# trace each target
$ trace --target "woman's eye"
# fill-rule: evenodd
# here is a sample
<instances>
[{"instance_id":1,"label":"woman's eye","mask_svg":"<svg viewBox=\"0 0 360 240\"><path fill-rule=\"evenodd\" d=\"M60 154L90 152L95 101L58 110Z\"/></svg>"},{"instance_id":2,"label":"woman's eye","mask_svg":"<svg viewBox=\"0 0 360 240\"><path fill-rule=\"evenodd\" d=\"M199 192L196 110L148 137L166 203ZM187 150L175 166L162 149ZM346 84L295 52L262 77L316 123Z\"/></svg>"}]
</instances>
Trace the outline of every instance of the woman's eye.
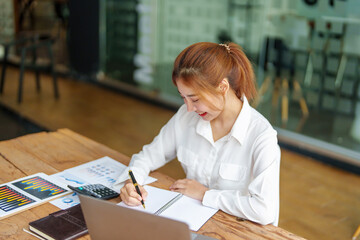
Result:
<instances>
[{"instance_id":1,"label":"woman's eye","mask_svg":"<svg viewBox=\"0 0 360 240\"><path fill-rule=\"evenodd\" d=\"M198 99L193 99L192 102L198 102L200 100Z\"/></svg>"}]
</instances>

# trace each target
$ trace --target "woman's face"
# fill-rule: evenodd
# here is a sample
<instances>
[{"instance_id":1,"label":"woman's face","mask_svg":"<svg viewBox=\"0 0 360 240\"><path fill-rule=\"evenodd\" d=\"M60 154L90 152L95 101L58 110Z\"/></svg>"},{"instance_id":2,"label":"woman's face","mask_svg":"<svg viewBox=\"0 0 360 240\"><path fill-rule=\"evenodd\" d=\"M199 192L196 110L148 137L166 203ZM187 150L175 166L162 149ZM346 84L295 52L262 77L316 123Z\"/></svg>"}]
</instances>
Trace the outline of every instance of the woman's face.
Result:
<instances>
[{"instance_id":1,"label":"woman's face","mask_svg":"<svg viewBox=\"0 0 360 240\"><path fill-rule=\"evenodd\" d=\"M207 100L214 104L218 109L215 109L208 104L205 100L200 98L192 88L185 85L181 79L178 79L176 83L177 83L177 88L187 107L187 111L190 112L195 112L205 120L210 121L218 117L220 114L222 110L223 100L221 96L217 97L208 94L204 94L207 99Z\"/></svg>"}]
</instances>

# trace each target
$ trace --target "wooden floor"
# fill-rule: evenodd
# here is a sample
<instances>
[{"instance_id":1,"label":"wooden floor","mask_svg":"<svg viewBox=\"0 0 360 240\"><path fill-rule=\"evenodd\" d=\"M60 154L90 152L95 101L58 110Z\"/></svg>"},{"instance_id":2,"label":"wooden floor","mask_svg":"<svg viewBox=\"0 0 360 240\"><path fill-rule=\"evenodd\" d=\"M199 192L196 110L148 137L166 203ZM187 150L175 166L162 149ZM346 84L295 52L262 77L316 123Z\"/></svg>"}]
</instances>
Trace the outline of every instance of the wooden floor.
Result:
<instances>
[{"instance_id":1,"label":"wooden floor","mask_svg":"<svg viewBox=\"0 0 360 240\"><path fill-rule=\"evenodd\" d=\"M4 93L0 97L0 103L15 111L34 122L48 129L53 130L66 127L106 145L129 156L139 151L145 143L149 143L158 132L163 124L167 122L174 113L173 111L149 104L94 85L69 79L59 79L60 100L54 99L50 77L41 75L42 91L36 94L34 77L33 73L26 73L25 78L23 100L22 104L17 104L18 72L16 68L8 68ZM356 228L360 223L360 176L349 173L323 164L308 157L286 150L282 148L280 191L280 219L279 226L296 234L309 239L319 240L324 239L329 240L350 239ZM184 174L178 164L174 160L160 171L176 178L183 178Z\"/></svg>"}]
</instances>

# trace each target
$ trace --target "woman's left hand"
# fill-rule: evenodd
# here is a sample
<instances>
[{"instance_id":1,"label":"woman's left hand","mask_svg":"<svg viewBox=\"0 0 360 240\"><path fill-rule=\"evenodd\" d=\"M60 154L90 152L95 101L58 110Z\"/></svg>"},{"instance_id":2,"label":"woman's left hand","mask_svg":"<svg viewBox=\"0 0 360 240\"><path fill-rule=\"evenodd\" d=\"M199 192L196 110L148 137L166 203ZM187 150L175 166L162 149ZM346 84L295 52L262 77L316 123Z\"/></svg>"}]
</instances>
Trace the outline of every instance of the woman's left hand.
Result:
<instances>
[{"instance_id":1,"label":"woman's left hand","mask_svg":"<svg viewBox=\"0 0 360 240\"><path fill-rule=\"evenodd\" d=\"M200 183L195 180L189 179L181 179L176 181L170 186L170 190L182 193L182 194L195 199L202 201L203 198L206 191L210 190L209 189Z\"/></svg>"}]
</instances>

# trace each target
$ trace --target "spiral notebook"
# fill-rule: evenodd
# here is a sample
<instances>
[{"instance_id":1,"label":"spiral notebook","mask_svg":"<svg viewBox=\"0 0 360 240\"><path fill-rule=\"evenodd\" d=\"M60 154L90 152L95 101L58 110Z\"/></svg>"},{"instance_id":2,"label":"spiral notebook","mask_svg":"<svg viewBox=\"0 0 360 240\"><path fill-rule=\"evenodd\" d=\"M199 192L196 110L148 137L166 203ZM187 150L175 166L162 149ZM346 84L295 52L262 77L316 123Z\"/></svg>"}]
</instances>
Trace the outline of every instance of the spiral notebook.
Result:
<instances>
[{"instance_id":1,"label":"spiral notebook","mask_svg":"<svg viewBox=\"0 0 360 240\"><path fill-rule=\"evenodd\" d=\"M121 202L117 205L157 215L179 221L184 222L188 224L190 229L194 231L198 231L206 222L219 210L204 206L200 201L190 198L179 193L150 186L146 185L144 187L148 193L148 196L145 202L145 209L140 205L135 207L131 207Z\"/></svg>"}]
</instances>

